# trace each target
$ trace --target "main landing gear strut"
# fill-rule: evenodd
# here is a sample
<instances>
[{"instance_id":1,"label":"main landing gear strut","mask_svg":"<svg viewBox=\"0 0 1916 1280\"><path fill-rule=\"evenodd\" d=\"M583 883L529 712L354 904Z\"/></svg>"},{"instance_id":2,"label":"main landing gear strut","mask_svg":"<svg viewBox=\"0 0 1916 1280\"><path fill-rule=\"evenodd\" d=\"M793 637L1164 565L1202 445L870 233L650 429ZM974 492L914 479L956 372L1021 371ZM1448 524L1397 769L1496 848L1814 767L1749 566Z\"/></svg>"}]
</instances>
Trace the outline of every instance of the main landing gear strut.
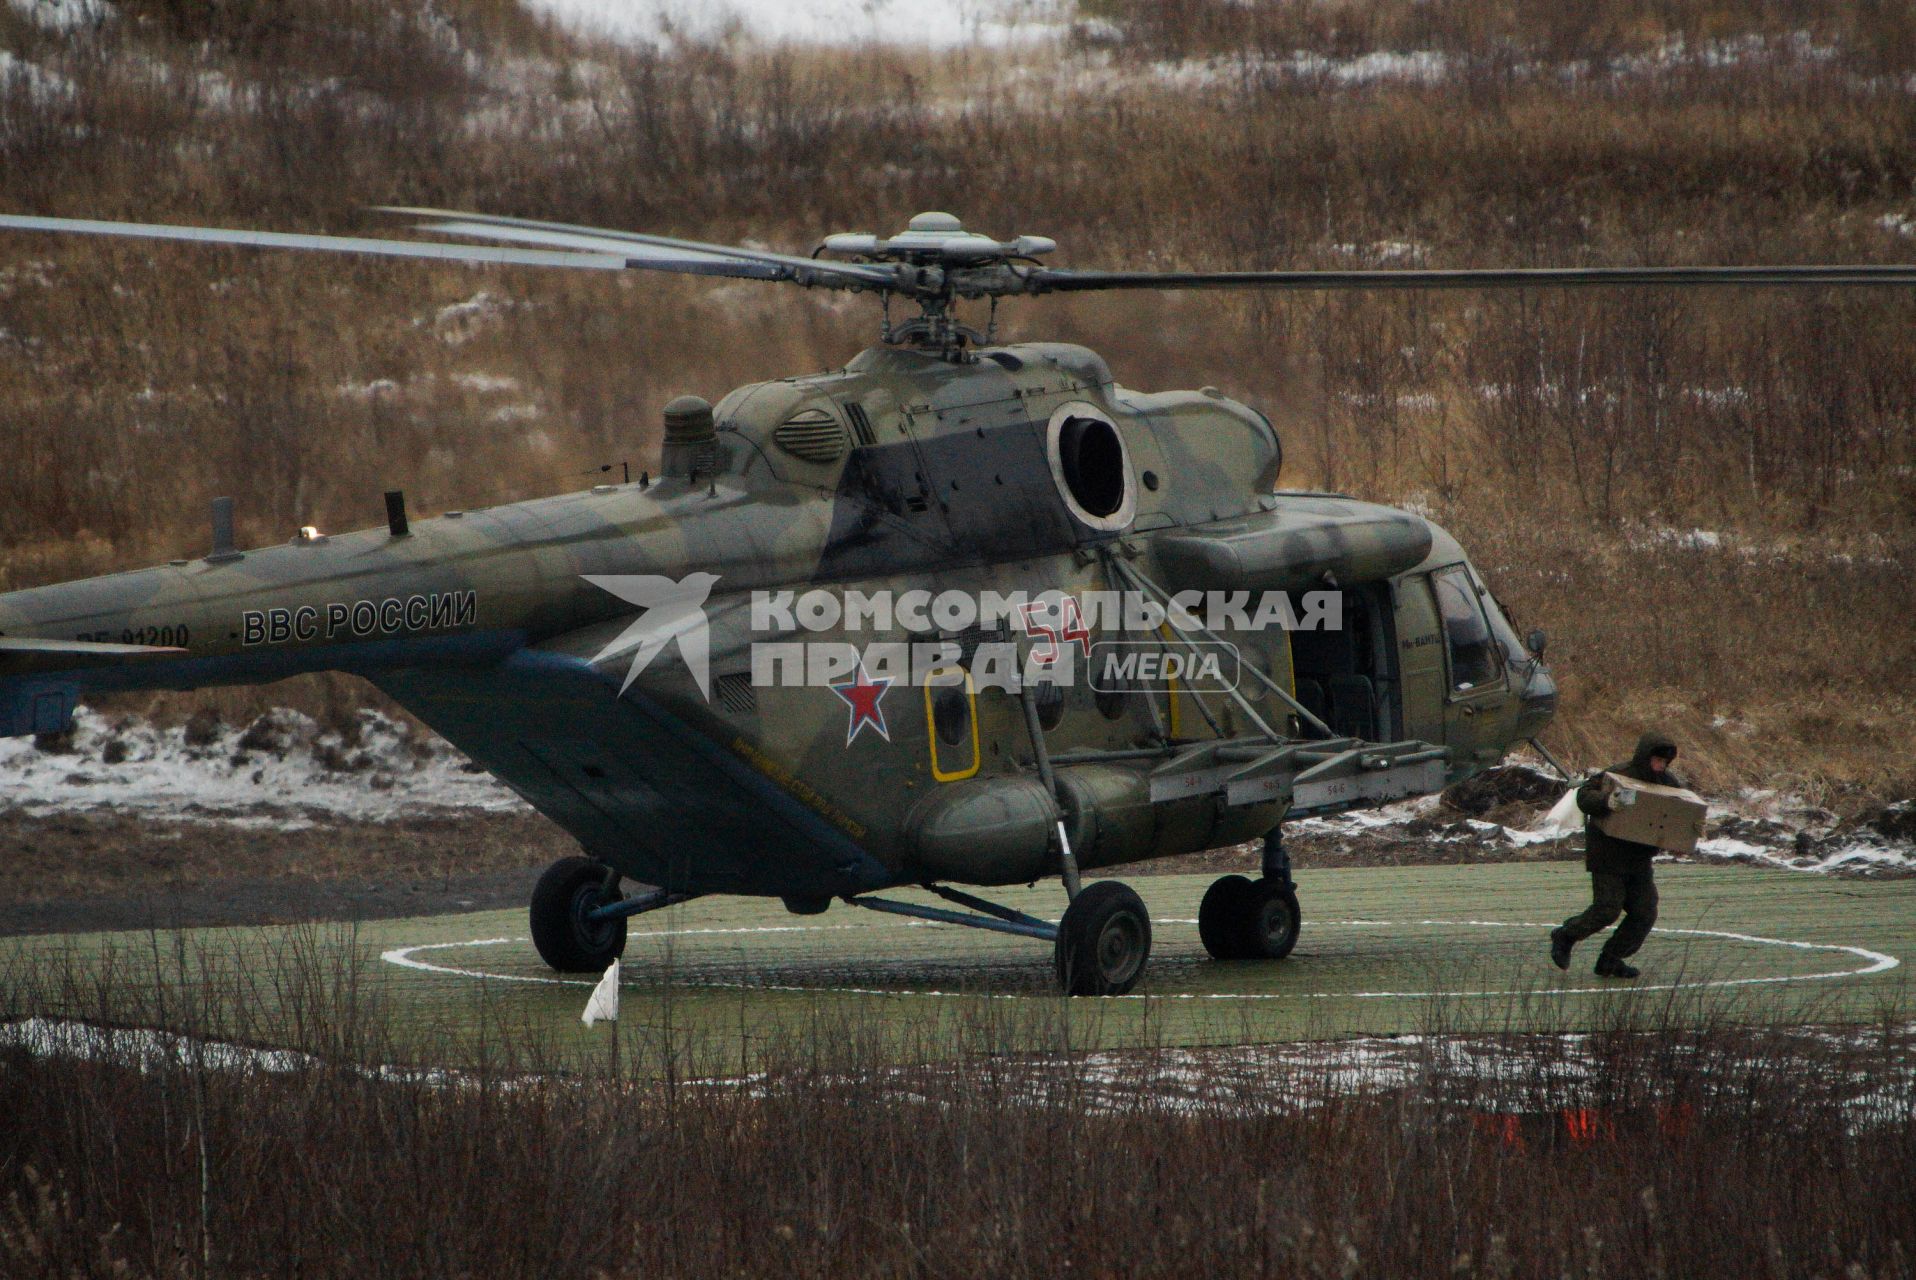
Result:
<instances>
[{"instance_id":1,"label":"main landing gear strut","mask_svg":"<svg viewBox=\"0 0 1916 1280\"><path fill-rule=\"evenodd\" d=\"M1056 924L945 886L925 884L924 889L970 910L960 911L869 896L848 897L846 902L866 909L1052 941L1056 971L1061 990L1070 995L1121 995L1130 991L1142 976L1151 948L1151 926L1148 912L1138 894L1119 881L1103 881L1082 887Z\"/></svg>"},{"instance_id":2,"label":"main landing gear strut","mask_svg":"<svg viewBox=\"0 0 1916 1280\"><path fill-rule=\"evenodd\" d=\"M1071 995L1122 995L1133 989L1143 973L1151 948L1151 922L1143 902L1131 888L1114 880L1085 885L1073 898L1057 925L941 885L922 887L968 910L961 911L866 896L846 898L850 904L873 910L1052 941L1058 980L1064 992ZM1260 878L1228 875L1212 883L1199 908L1199 934L1208 953L1217 960L1280 960L1291 954L1300 934L1301 913L1280 831L1272 831L1265 839Z\"/></svg>"}]
</instances>

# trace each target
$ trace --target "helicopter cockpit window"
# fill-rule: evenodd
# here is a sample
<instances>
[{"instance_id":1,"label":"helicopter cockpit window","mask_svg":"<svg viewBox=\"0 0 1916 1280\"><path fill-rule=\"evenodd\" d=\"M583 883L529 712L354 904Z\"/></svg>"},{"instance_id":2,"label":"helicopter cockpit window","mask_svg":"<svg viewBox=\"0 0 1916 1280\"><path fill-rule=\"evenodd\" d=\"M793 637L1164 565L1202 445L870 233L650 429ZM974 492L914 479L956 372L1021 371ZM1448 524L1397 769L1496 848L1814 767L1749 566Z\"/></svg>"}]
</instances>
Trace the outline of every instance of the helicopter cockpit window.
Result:
<instances>
[{"instance_id":1,"label":"helicopter cockpit window","mask_svg":"<svg viewBox=\"0 0 1916 1280\"><path fill-rule=\"evenodd\" d=\"M1487 610L1492 631L1504 655L1506 667L1515 664L1529 664L1536 660L1517 633L1506 608L1500 600L1492 596L1486 600Z\"/></svg>"},{"instance_id":2,"label":"helicopter cockpit window","mask_svg":"<svg viewBox=\"0 0 1916 1280\"><path fill-rule=\"evenodd\" d=\"M1431 581L1444 626L1453 693L1464 693L1497 680L1499 673L1493 639L1476 590L1463 566L1459 565L1433 574Z\"/></svg>"},{"instance_id":3,"label":"helicopter cockpit window","mask_svg":"<svg viewBox=\"0 0 1916 1280\"><path fill-rule=\"evenodd\" d=\"M1130 525L1136 505L1136 481L1124 440L1117 427L1099 408L1078 400L1061 405L1051 416L1047 436L1047 453L1053 477L1072 514L1084 523L1100 530L1117 531Z\"/></svg>"}]
</instances>

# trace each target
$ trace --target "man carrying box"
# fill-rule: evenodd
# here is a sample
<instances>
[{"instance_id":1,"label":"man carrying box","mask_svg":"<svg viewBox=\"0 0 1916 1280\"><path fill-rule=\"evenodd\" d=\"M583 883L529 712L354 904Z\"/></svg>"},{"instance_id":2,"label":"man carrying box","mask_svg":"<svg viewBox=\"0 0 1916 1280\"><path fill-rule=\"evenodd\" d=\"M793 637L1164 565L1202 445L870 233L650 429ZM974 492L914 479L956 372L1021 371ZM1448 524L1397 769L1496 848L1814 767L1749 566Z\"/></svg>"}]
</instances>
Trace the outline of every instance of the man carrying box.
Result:
<instances>
[{"instance_id":1,"label":"man carrying box","mask_svg":"<svg viewBox=\"0 0 1916 1280\"><path fill-rule=\"evenodd\" d=\"M1550 935L1550 958L1559 969L1567 969L1574 944L1610 926L1621 914L1622 922L1603 947L1595 965L1596 976L1632 980L1640 971L1624 962L1641 947L1656 920L1658 899L1651 862L1659 847L1605 831L1606 819L1633 806L1639 795L1618 782L1625 779L1653 785L1658 796L1684 786L1670 767L1677 753L1674 742L1658 732L1647 732L1641 737L1631 761L1592 775L1577 791L1577 805L1586 816L1586 866L1592 877L1593 901L1587 909L1566 921ZM1695 828L1700 831L1701 804L1687 797L1695 811ZM1687 836L1693 849L1695 834Z\"/></svg>"}]
</instances>

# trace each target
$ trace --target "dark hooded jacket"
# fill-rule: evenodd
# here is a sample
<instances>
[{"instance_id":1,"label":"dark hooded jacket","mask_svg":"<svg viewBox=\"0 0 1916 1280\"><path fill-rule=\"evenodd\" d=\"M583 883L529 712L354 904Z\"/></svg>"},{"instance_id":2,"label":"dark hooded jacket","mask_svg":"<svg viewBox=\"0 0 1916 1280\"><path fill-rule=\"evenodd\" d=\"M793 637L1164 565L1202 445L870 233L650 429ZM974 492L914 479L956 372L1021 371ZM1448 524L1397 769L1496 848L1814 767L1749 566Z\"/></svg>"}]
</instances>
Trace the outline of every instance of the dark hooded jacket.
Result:
<instances>
[{"instance_id":1,"label":"dark hooded jacket","mask_svg":"<svg viewBox=\"0 0 1916 1280\"><path fill-rule=\"evenodd\" d=\"M1630 760L1593 775L1580 787L1577 796L1578 807L1586 816L1586 866L1589 871L1614 874L1632 874L1649 870L1657 850L1654 846L1612 837L1597 829L1596 820L1607 813L1601 782L1603 771L1641 781L1679 788L1687 786L1671 767L1658 777L1649 764L1652 756L1676 757L1676 746L1669 736L1651 730L1642 735Z\"/></svg>"}]
</instances>

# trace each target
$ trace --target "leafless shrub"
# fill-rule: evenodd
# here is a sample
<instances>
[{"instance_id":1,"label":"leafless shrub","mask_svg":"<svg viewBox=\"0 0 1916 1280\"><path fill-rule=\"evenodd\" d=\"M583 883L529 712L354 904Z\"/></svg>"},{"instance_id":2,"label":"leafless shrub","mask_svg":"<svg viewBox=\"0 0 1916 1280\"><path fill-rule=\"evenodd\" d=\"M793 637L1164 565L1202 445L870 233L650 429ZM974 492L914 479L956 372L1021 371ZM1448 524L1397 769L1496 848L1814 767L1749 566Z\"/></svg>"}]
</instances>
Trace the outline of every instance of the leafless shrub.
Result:
<instances>
[{"instance_id":1,"label":"leafless shrub","mask_svg":"<svg viewBox=\"0 0 1916 1280\"><path fill-rule=\"evenodd\" d=\"M555 1028L481 997L440 1026L389 1009L346 933L310 931L248 957L155 939L148 955L110 954L92 972L68 967L4 974L0 1005L9 1016L50 1008L97 1026L166 1024L185 1039L132 1040L93 1058L0 1050L0 1101L18 1122L0 1128L0 1253L10 1274L374 1274L603 1275L1189 1274L1193 1258L1236 1274L1544 1274L1604 1268L1633 1275L1902 1274L1916 1217L1896 1185L1916 1151L1907 1015L1888 1007L1874 1029L1764 1028L1693 993L1602 1005L1594 1030L1564 1034L1499 1030L1499 1020L1552 1025L1538 1010L1487 1010L1467 1020L1436 1000L1426 1035L1376 1075L1327 1066L1237 1072L1233 1053L1146 1046L1116 1056L1083 1052L1085 1005L1014 1016L992 1011L917 1030L821 1003L808 1024L754 1043L747 1062L729 1067L666 1007L621 1026L628 1052L617 1075L601 1052L555 1054ZM306 1057L250 1058L247 1043L287 1044Z\"/></svg>"},{"instance_id":2,"label":"leafless shrub","mask_svg":"<svg viewBox=\"0 0 1916 1280\"><path fill-rule=\"evenodd\" d=\"M1909 257L1913 44L1898 5L1765 3L1731 14L1701 0L1598 0L1520 11L1490 3L1088 5L1103 61L1080 73L1008 54L777 50L685 43L670 53L584 43L500 0L401 6L354 0L212 6L138 0L117 20L52 36L10 9L0 36L18 60L0 79L0 189L9 208L335 231L358 229L366 203L439 204L804 248L821 229L891 227L916 208L950 207L982 224L1058 235L1073 265L1305 266L1872 261ZM1291 482L1422 504L1494 550L1499 586L1534 620L1564 618L1571 704L1626 720L1660 697L1742 704L1778 666L1797 672L1781 703L1809 696L1799 663L1831 670L1840 689L1911 687L1908 628L1791 623L1774 653L1684 602L1799 604L1803 571L1786 555L1686 572L1684 597L1625 558L1645 526L1709 530L1865 559L1905 553L1916 509L1916 304L1905 290L1049 300L1006 309L1008 336L1074 338L1099 347L1130 386L1217 384L1268 409L1286 430ZM13 238L0 289L0 587L16 587L203 548L205 501L236 493L247 540L375 520L380 489L404 484L418 510L482 504L578 484L605 464L654 465L657 408L669 396L835 364L875 332L874 304L660 279L624 281ZM1645 616L1577 608L1621 593L1655 600L1686 661L1659 695L1632 656ZM1811 599L1873 616L1887 581L1817 581ZM307 681L294 698L330 721L362 692ZM1543 545L1594 576L1550 581Z\"/></svg>"}]
</instances>

